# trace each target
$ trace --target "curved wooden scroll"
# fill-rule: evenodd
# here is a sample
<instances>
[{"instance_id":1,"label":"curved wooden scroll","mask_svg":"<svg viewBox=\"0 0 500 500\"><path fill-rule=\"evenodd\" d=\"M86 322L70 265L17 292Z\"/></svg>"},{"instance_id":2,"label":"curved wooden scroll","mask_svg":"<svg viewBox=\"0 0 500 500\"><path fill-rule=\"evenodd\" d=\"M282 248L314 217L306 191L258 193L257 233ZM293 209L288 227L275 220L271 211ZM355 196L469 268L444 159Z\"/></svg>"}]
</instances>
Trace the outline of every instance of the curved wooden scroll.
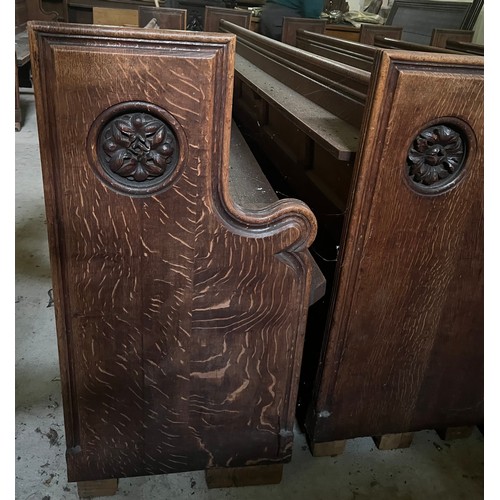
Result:
<instances>
[{"instance_id":1,"label":"curved wooden scroll","mask_svg":"<svg viewBox=\"0 0 500 500\"><path fill-rule=\"evenodd\" d=\"M230 35L40 23L32 23L30 31L49 234L64 403L69 481L78 481L286 461L290 458L298 377L310 284L311 264L306 250L316 234L315 218L303 203L287 199L259 210L242 210L228 195L228 167L235 37ZM125 187L106 181L97 168L99 133L104 133L102 146L110 171L121 174ZM176 154L176 162L163 170L162 185L155 184L154 172ZM178 140L168 142L169 132Z\"/></svg>"}]
</instances>

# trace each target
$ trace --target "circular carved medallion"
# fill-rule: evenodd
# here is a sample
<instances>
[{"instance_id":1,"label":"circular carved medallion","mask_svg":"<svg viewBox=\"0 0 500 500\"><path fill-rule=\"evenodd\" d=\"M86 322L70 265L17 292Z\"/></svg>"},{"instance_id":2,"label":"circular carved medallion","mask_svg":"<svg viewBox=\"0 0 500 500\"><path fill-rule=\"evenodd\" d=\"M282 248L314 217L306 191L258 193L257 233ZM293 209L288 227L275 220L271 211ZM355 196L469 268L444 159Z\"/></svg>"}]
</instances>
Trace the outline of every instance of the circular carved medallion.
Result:
<instances>
[{"instance_id":1,"label":"circular carved medallion","mask_svg":"<svg viewBox=\"0 0 500 500\"><path fill-rule=\"evenodd\" d=\"M170 114L155 105L141 102L130 102L113 106L100 115L94 123L88 136L88 150L96 170L102 180L114 188L129 194L151 194L165 188L172 180L173 173L177 171L181 156L179 136L183 137L181 128Z\"/></svg>"},{"instance_id":2,"label":"circular carved medallion","mask_svg":"<svg viewBox=\"0 0 500 500\"><path fill-rule=\"evenodd\" d=\"M408 153L407 162L407 173L413 188L424 193L436 193L441 192L453 186L464 164L466 154L465 147L465 142L460 132L449 126L442 124L427 128L418 135L413 142Z\"/></svg>"}]
</instances>

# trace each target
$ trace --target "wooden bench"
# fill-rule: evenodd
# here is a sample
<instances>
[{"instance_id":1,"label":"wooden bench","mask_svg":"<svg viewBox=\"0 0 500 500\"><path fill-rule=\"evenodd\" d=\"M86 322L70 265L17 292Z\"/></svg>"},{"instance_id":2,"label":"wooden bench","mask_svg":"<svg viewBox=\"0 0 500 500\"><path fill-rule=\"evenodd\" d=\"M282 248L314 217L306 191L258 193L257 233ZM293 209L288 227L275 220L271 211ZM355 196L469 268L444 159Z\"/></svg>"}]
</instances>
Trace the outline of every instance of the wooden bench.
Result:
<instances>
[{"instance_id":1,"label":"wooden bench","mask_svg":"<svg viewBox=\"0 0 500 500\"><path fill-rule=\"evenodd\" d=\"M138 7L139 17L139 26L144 27L153 18L157 20L160 29L171 29L186 30L187 20L187 9L165 8L159 8L146 6L146 7Z\"/></svg>"},{"instance_id":2,"label":"wooden bench","mask_svg":"<svg viewBox=\"0 0 500 500\"><path fill-rule=\"evenodd\" d=\"M384 48L406 50L421 52L427 52L457 54L470 54L480 56L484 56L484 46L482 45L452 39L445 41L445 47L414 43L401 40L396 40L381 36L375 36L375 46Z\"/></svg>"},{"instance_id":3,"label":"wooden bench","mask_svg":"<svg viewBox=\"0 0 500 500\"><path fill-rule=\"evenodd\" d=\"M252 14L250 10L245 10L216 7L207 5L205 6L204 25L204 31L211 32L219 32L219 23L221 19L224 19L240 26L250 29Z\"/></svg>"},{"instance_id":4,"label":"wooden bench","mask_svg":"<svg viewBox=\"0 0 500 500\"><path fill-rule=\"evenodd\" d=\"M324 34L327 23L327 19L294 18L296 17L284 17L283 20L281 42L295 46L296 44L296 32L300 29Z\"/></svg>"},{"instance_id":5,"label":"wooden bench","mask_svg":"<svg viewBox=\"0 0 500 500\"><path fill-rule=\"evenodd\" d=\"M27 27L28 20L55 20L59 17L57 12L45 12L42 7L41 0L16 0L15 7L15 56L16 60L15 71L15 131L21 130L23 121L20 96L20 84L19 71L29 71L30 55L28 42Z\"/></svg>"},{"instance_id":6,"label":"wooden bench","mask_svg":"<svg viewBox=\"0 0 500 500\"><path fill-rule=\"evenodd\" d=\"M222 21L222 30L237 35L233 116L276 190L307 202L318 220L318 233L311 250L327 279L327 294L309 311L297 415L307 433L314 455L334 455L341 451L346 439L372 435L381 448L409 445L412 431L463 427L482 423L483 411L483 58L459 54L386 49L356 44L349 45L352 60L358 46L358 60L371 53L371 70L363 70L359 62L352 66L271 40Z\"/></svg>"},{"instance_id":7,"label":"wooden bench","mask_svg":"<svg viewBox=\"0 0 500 500\"><path fill-rule=\"evenodd\" d=\"M80 490L86 495L116 490L115 478L206 469L210 487L281 481L282 464L290 459L304 333L309 304L324 293L325 282L307 249L316 234L316 218L301 200L278 200L231 120L235 35L67 24L31 23L30 40L34 55L33 69L46 204L66 432L68 480L82 482Z\"/></svg>"}]
</instances>

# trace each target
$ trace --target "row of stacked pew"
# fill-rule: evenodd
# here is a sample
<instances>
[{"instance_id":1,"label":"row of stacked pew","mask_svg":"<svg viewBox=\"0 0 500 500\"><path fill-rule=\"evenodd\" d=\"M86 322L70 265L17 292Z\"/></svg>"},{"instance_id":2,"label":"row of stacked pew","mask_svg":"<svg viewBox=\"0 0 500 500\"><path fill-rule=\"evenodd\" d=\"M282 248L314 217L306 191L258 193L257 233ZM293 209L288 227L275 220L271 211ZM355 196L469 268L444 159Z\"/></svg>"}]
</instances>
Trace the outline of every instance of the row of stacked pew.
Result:
<instances>
[{"instance_id":1,"label":"row of stacked pew","mask_svg":"<svg viewBox=\"0 0 500 500\"><path fill-rule=\"evenodd\" d=\"M463 436L483 420L483 206L483 58L453 49L382 48L376 44L395 39L374 35L375 46L349 42L300 28L292 29L296 46L271 40L249 30L248 20L229 18L223 9L215 9L212 34L165 30L158 12L150 12L140 23L163 30L32 22L31 40L49 230L68 449L68 472L70 481L115 480L120 477L205 469L210 487L279 482L283 463L291 459L294 418L299 419L315 456L340 454L347 439L371 435L381 449L409 446L413 431L436 428L443 438ZM63 88L72 99L57 99Z\"/></svg>"}]
</instances>

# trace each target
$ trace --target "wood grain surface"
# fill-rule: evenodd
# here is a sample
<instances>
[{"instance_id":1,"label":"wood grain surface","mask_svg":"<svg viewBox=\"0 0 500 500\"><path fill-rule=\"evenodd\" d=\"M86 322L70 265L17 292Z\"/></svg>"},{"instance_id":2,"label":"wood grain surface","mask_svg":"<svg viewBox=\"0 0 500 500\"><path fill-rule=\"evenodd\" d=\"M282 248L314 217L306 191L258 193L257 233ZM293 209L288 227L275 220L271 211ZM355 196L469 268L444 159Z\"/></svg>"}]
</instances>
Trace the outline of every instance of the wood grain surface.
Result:
<instances>
[{"instance_id":1,"label":"wood grain surface","mask_svg":"<svg viewBox=\"0 0 500 500\"><path fill-rule=\"evenodd\" d=\"M306 250L315 237L315 218L305 204L285 199L263 209L245 211L234 204L228 193L228 168L235 36L43 23L32 23L30 32L53 280L64 403L69 481L80 481L223 467L280 463L290 458L297 387L311 276L311 262ZM173 128L179 144L179 161L161 189L153 193L108 182L96 173L96 125L103 113L114 113L116 109L144 112L144 105Z\"/></svg>"}]
</instances>

